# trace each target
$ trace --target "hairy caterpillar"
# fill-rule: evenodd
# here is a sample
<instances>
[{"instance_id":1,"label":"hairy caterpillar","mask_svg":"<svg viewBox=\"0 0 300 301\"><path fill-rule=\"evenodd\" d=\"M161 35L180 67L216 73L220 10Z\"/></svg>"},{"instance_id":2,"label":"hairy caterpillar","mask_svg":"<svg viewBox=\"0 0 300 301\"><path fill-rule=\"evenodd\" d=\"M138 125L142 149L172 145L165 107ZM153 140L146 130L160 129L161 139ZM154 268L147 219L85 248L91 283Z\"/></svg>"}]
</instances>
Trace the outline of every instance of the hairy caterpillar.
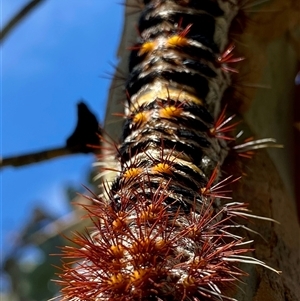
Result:
<instances>
[{"instance_id":1,"label":"hairy caterpillar","mask_svg":"<svg viewBox=\"0 0 300 301\"><path fill-rule=\"evenodd\" d=\"M121 145L118 149L118 161L115 168L116 176L112 183L105 184L105 192L102 197L93 199L96 205L88 209L95 222L96 231L86 236L77 236L74 241L82 248L78 249L66 248L66 256L84 260L73 268L66 264L62 279L64 298L82 300L202 300L211 299L237 300L226 291L240 277L247 274L239 267L239 263L267 266L262 261L248 256L250 241L245 240L233 231L244 226L236 223L236 217L254 217L249 214L246 203L224 202L223 182L216 183L220 175L219 169L229 149L223 137L222 128L218 131L220 109L223 93L230 84L230 76L227 72L226 58L230 52L228 45L228 30L232 20L238 12L239 3L234 1L167 1L144 1L145 6L139 22L140 41L132 47L129 77L126 86L128 103L125 112L126 118ZM241 150L253 149L251 143L246 143Z\"/></svg>"}]
</instances>

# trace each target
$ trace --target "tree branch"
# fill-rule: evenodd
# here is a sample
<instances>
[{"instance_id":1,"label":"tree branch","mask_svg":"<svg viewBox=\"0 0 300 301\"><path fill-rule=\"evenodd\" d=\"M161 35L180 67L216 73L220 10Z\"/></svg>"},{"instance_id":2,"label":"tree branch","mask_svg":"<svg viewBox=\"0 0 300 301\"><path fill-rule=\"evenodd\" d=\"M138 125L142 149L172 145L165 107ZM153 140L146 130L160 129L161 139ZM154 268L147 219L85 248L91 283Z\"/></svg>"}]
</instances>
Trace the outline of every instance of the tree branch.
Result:
<instances>
[{"instance_id":1,"label":"tree branch","mask_svg":"<svg viewBox=\"0 0 300 301\"><path fill-rule=\"evenodd\" d=\"M75 128L72 134L67 138L65 146L56 148L23 155L17 156L9 157L2 159L0 157L0 168L7 166L12 166L16 167L26 165L43 161L55 158L72 154L85 153L97 153L99 150L101 131L98 121L96 117L89 109L86 104L81 100L77 105L77 123Z\"/></svg>"},{"instance_id":2,"label":"tree branch","mask_svg":"<svg viewBox=\"0 0 300 301\"><path fill-rule=\"evenodd\" d=\"M30 13L33 9L37 7L37 5L42 3L42 2L46 0L32 0L26 4L25 5L24 7L20 9L16 15L4 26L3 30L0 31L0 42L2 42L5 38L16 25Z\"/></svg>"},{"instance_id":3,"label":"tree branch","mask_svg":"<svg viewBox=\"0 0 300 301\"><path fill-rule=\"evenodd\" d=\"M36 163L47 160L55 158L72 154L76 153L80 153L79 152L68 148L64 146L65 147L51 149L38 152L18 156L14 156L1 159L0 164L0 168L8 166L12 166L17 167L34 163Z\"/></svg>"}]
</instances>

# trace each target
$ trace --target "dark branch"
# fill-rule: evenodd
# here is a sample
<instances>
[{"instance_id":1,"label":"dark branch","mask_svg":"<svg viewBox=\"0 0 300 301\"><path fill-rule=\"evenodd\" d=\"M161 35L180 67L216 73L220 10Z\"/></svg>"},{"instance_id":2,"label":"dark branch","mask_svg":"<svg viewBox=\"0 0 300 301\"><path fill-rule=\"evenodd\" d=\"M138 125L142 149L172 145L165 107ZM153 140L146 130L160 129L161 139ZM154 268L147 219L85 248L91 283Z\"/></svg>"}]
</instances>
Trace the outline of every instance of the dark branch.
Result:
<instances>
[{"instance_id":1,"label":"dark branch","mask_svg":"<svg viewBox=\"0 0 300 301\"><path fill-rule=\"evenodd\" d=\"M37 5L42 3L42 2L46 0L32 0L29 2L22 8L18 12L4 27L2 31L0 31L0 42L2 42L5 38L16 25L29 14L29 12L33 10Z\"/></svg>"},{"instance_id":2,"label":"dark branch","mask_svg":"<svg viewBox=\"0 0 300 301\"><path fill-rule=\"evenodd\" d=\"M0 165L1 168L7 166L12 166L17 167L34 163L36 163L47 160L63 156L69 155L76 152L71 150L66 147L61 147L63 148L58 148L47 150L42 151L18 156L8 157L1 160Z\"/></svg>"},{"instance_id":3,"label":"dark branch","mask_svg":"<svg viewBox=\"0 0 300 301\"><path fill-rule=\"evenodd\" d=\"M87 153L95 153L99 151L100 140L101 130L97 119L94 115L83 102L77 103L77 123L75 129L71 135L66 141L66 145L62 147L51 149L23 155L4 158L1 160L0 158L0 168L7 166L12 166L16 167L26 165L43 161L55 158L72 154Z\"/></svg>"}]
</instances>

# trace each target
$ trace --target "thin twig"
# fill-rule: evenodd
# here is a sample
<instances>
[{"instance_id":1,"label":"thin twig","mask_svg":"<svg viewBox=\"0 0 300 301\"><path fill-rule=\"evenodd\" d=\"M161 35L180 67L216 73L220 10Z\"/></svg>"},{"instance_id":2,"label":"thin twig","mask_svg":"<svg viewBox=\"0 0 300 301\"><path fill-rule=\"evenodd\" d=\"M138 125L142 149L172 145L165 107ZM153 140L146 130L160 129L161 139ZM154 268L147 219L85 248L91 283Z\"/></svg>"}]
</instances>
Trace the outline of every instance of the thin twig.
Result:
<instances>
[{"instance_id":1,"label":"thin twig","mask_svg":"<svg viewBox=\"0 0 300 301\"><path fill-rule=\"evenodd\" d=\"M5 38L16 25L29 14L29 12L33 10L37 5L42 3L42 2L46 0L32 0L26 4L25 5L24 7L20 9L16 15L14 15L12 19L4 26L3 30L0 31L0 42L2 42Z\"/></svg>"},{"instance_id":2,"label":"thin twig","mask_svg":"<svg viewBox=\"0 0 300 301\"><path fill-rule=\"evenodd\" d=\"M66 140L65 146L32 153L4 158L0 158L0 168L7 166L12 166L16 167L26 165L43 161L55 158L72 154L77 154L81 153L85 154L90 153L99 153L99 149L101 132L101 128L99 127L99 123L96 117L89 109L86 104L81 100L77 105L77 123L73 132Z\"/></svg>"},{"instance_id":3,"label":"thin twig","mask_svg":"<svg viewBox=\"0 0 300 301\"><path fill-rule=\"evenodd\" d=\"M11 166L17 167L26 165L43 161L55 158L72 154L81 153L78 150L69 148L65 146L64 147L51 149L38 152L18 156L14 156L1 159L0 157L0 168Z\"/></svg>"}]
</instances>

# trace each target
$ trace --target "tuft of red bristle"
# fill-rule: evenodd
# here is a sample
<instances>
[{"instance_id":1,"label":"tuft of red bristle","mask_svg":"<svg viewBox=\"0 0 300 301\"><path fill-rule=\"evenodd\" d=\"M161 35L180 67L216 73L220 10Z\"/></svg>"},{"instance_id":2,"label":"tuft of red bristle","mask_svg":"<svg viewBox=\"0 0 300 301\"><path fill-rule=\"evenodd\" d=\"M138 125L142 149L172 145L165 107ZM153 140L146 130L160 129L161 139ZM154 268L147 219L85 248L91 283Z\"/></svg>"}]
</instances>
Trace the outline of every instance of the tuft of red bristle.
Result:
<instances>
[{"instance_id":1,"label":"tuft of red bristle","mask_svg":"<svg viewBox=\"0 0 300 301\"><path fill-rule=\"evenodd\" d=\"M225 298L220 291L219 286L225 283L234 281L247 273L239 269L237 263L247 261L258 264L263 264L244 254L249 253L252 249L246 245L250 243L235 235L229 233L228 228L235 217L247 217L247 205L237 203L227 204L218 213L211 208L212 201L202 204L200 210L192 210L187 214L180 211L173 212L165 203L167 196L163 194L167 187L160 187L153 193L152 198L148 200L136 193L136 198L132 200L122 197L123 210L116 213L106 201L98 199L94 206L88 208L94 224L94 231L83 234L77 233L72 241L77 247L63 247L63 258L71 260L63 265L63 271L58 282L62 287L63 300L153 300L158 300L154 295L163 300L195 300Z\"/></svg>"},{"instance_id":2,"label":"tuft of red bristle","mask_svg":"<svg viewBox=\"0 0 300 301\"><path fill-rule=\"evenodd\" d=\"M228 66L227 64L236 63L241 61L245 59L244 57L240 57L234 58L232 53L235 47L235 45L234 44L230 44L221 55L217 58L217 62L221 65L221 69L225 72L229 72L238 73L238 70L234 68Z\"/></svg>"},{"instance_id":3,"label":"tuft of red bristle","mask_svg":"<svg viewBox=\"0 0 300 301\"><path fill-rule=\"evenodd\" d=\"M228 132L232 132L240 122L240 121L227 125L229 123L234 119L235 115L231 115L230 117L226 118L226 113L227 105L226 105L219 116L214 125L209 131L209 134L216 137L220 139L223 139L228 141L233 140L235 140L235 138L230 136L224 135L224 134Z\"/></svg>"}]
</instances>

